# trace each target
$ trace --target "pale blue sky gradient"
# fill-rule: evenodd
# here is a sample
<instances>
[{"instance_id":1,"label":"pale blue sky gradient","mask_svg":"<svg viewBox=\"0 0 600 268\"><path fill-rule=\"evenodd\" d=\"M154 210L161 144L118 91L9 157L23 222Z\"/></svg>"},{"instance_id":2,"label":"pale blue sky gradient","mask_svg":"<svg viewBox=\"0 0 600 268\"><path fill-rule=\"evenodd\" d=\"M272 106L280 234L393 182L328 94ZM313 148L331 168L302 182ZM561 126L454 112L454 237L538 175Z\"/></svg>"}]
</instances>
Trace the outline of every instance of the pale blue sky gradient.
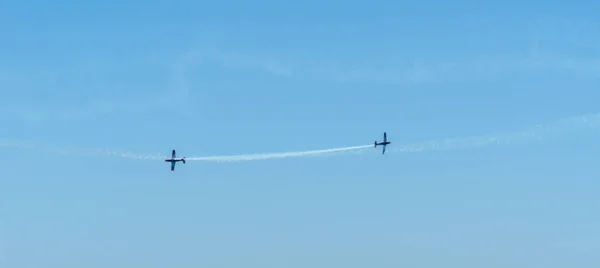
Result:
<instances>
[{"instance_id":1,"label":"pale blue sky gradient","mask_svg":"<svg viewBox=\"0 0 600 268\"><path fill-rule=\"evenodd\" d=\"M295 151L370 144L387 130L392 148L417 142L507 132L568 117L600 112L600 35L599 4L592 2L504 1L500 2L306 1L290 4L268 1L227 2L181 1L5 1L0 6L0 107L1 139L29 141L46 146L82 148L109 148L167 155L174 148L181 157ZM382 157L380 149L361 154L230 163L190 162L171 173L167 162L113 157L82 157L56 154L40 149L0 147L0 266L13 268L128 267L385 267L462 268L595 267L600 261L600 197L597 131L574 131L565 135L511 145L416 153L391 152Z\"/></svg>"}]
</instances>

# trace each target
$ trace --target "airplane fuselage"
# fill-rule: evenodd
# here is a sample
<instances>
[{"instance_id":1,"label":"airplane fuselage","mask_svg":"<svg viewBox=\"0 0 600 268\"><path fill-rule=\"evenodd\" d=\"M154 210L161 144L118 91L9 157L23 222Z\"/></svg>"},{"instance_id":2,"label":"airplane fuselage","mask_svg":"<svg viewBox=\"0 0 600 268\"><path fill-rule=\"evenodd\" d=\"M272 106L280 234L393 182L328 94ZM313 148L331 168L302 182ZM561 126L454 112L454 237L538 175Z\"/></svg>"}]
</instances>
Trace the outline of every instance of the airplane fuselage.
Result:
<instances>
[{"instance_id":1,"label":"airplane fuselage","mask_svg":"<svg viewBox=\"0 0 600 268\"><path fill-rule=\"evenodd\" d=\"M387 141L385 142L375 142L375 146L382 145L387 145L391 143L392 142Z\"/></svg>"},{"instance_id":2,"label":"airplane fuselage","mask_svg":"<svg viewBox=\"0 0 600 268\"><path fill-rule=\"evenodd\" d=\"M186 161L182 158L174 158L170 159L165 159L165 162L182 162Z\"/></svg>"}]
</instances>

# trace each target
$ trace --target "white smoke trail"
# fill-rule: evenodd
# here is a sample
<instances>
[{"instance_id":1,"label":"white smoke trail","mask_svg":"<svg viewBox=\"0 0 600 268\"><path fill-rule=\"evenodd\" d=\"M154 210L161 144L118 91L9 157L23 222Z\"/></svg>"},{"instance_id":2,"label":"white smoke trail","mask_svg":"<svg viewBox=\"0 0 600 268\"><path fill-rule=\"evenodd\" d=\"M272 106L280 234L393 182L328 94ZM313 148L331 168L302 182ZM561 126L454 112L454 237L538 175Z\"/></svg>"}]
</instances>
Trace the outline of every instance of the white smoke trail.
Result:
<instances>
[{"instance_id":1,"label":"white smoke trail","mask_svg":"<svg viewBox=\"0 0 600 268\"><path fill-rule=\"evenodd\" d=\"M554 134L557 136L560 134L567 134L579 130L596 128L600 123L600 113L565 118L549 124L540 124L527 128L523 130L509 133L503 133L491 135L475 136L465 138L461 138L438 140L416 143L391 149L390 152L415 152L438 151L484 147L492 145L507 145L519 142L534 140L541 140L549 134Z\"/></svg>"},{"instance_id":2,"label":"white smoke trail","mask_svg":"<svg viewBox=\"0 0 600 268\"><path fill-rule=\"evenodd\" d=\"M401 152L409 153L433 151L450 150L484 147L492 145L505 145L532 140L542 140L547 133L564 134L577 130L596 128L600 123L600 113L566 118L551 124L537 125L520 131L493 135L475 136L463 138L436 140L403 145L390 144L386 153ZM365 145L317 150L274 153L231 155L195 157L185 158L190 161L235 162L315 156L322 156L340 153L348 153L359 154L368 151L373 145ZM72 148L72 149L35 146L31 143L0 140L0 147L28 148L45 149L54 153L83 156L112 156L142 160L160 160L170 157L160 153L152 154L142 154L117 150Z\"/></svg>"},{"instance_id":3,"label":"white smoke trail","mask_svg":"<svg viewBox=\"0 0 600 268\"><path fill-rule=\"evenodd\" d=\"M136 159L143 160L147 159L152 160L164 159L165 157L160 154L152 154L152 155L121 151L119 150L91 148L74 148L54 147L35 145L31 142L23 141L13 141L4 139L0 139L0 148L37 149L53 153L65 155L82 156L116 156L126 158Z\"/></svg>"},{"instance_id":4,"label":"white smoke trail","mask_svg":"<svg viewBox=\"0 0 600 268\"><path fill-rule=\"evenodd\" d=\"M97 149L75 148L70 149L66 148L50 148L49 151L59 154L67 155L88 156L114 156L139 160L158 160L165 159L165 156L158 154L151 154L153 155L135 153L131 152L126 152L118 150L104 149Z\"/></svg>"},{"instance_id":5,"label":"white smoke trail","mask_svg":"<svg viewBox=\"0 0 600 268\"><path fill-rule=\"evenodd\" d=\"M577 130L579 128L596 128L600 122L600 113L566 118L547 125L540 124L520 131L491 135L475 136L463 138L435 140L404 145L394 148L394 144L389 144L386 154L389 152L405 152L409 153L433 151L451 150L484 147L492 145L505 145L532 140L540 140L544 138L544 134L553 133L566 133ZM358 154L370 151L365 149L374 147L369 145L306 151L278 153L240 155L198 157L187 158L190 160L225 162L249 161L310 156L323 155L337 152L341 152Z\"/></svg>"},{"instance_id":6,"label":"white smoke trail","mask_svg":"<svg viewBox=\"0 0 600 268\"><path fill-rule=\"evenodd\" d=\"M35 147L32 142L18 141L13 141L4 139L0 139L0 147L4 147L26 149L30 149Z\"/></svg>"},{"instance_id":7,"label":"white smoke trail","mask_svg":"<svg viewBox=\"0 0 600 268\"><path fill-rule=\"evenodd\" d=\"M344 147L327 149L306 151L276 153L256 154L235 155L223 156L192 157L185 159L192 161L204 161L227 162L250 161L272 159L288 158L297 157L302 157L320 155L330 154L348 151L352 151L357 150L373 147L373 145L363 145L361 146Z\"/></svg>"}]
</instances>

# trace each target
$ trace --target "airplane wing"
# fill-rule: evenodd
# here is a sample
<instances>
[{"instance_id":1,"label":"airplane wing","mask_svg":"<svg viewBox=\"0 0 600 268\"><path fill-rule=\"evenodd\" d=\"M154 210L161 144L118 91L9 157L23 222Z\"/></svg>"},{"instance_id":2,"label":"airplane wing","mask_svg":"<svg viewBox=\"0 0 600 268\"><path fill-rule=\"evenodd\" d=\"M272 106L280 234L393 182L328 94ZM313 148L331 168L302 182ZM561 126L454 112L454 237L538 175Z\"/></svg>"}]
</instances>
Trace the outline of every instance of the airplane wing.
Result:
<instances>
[{"instance_id":1,"label":"airplane wing","mask_svg":"<svg viewBox=\"0 0 600 268\"><path fill-rule=\"evenodd\" d=\"M386 146L384 145L382 150L382 154L385 154Z\"/></svg>"},{"instance_id":2,"label":"airplane wing","mask_svg":"<svg viewBox=\"0 0 600 268\"><path fill-rule=\"evenodd\" d=\"M176 163L177 162L171 162L171 171L174 171Z\"/></svg>"},{"instance_id":3,"label":"airplane wing","mask_svg":"<svg viewBox=\"0 0 600 268\"><path fill-rule=\"evenodd\" d=\"M387 142L387 135L385 131L384 133L384 141L382 142Z\"/></svg>"},{"instance_id":4,"label":"airplane wing","mask_svg":"<svg viewBox=\"0 0 600 268\"><path fill-rule=\"evenodd\" d=\"M174 150L172 150L172 158L175 158L176 156L176 151Z\"/></svg>"}]
</instances>

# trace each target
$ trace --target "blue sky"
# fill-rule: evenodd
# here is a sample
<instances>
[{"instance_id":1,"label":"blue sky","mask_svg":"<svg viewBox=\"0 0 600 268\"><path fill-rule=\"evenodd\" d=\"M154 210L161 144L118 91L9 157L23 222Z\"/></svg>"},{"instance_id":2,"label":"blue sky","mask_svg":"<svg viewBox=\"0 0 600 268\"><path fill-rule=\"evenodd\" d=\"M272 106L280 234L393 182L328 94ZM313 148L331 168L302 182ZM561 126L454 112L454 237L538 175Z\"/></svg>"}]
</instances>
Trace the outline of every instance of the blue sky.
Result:
<instances>
[{"instance_id":1,"label":"blue sky","mask_svg":"<svg viewBox=\"0 0 600 268\"><path fill-rule=\"evenodd\" d=\"M182 157L297 151L370 144L386 130L394 148L419 142L509 132L563 118L599 112L600 45L596 3L588 2L498 2L308 1L289 4L282 2L103 1L95 3L31 1L0 3L0 121L4 127L0 138L62 148L105 148L166 155L175 148ZM160 161L55 154L47 150L0 147L0 263L4 267L306 267L589 267L598 262L600 219L597 215L600 167L596 157L599 146L595 132L563 128L567 134L510 145L415 153L369 151L359 154L228 163L190 162L171 173L167 164Z\"/></svg>"}]
</instances>

